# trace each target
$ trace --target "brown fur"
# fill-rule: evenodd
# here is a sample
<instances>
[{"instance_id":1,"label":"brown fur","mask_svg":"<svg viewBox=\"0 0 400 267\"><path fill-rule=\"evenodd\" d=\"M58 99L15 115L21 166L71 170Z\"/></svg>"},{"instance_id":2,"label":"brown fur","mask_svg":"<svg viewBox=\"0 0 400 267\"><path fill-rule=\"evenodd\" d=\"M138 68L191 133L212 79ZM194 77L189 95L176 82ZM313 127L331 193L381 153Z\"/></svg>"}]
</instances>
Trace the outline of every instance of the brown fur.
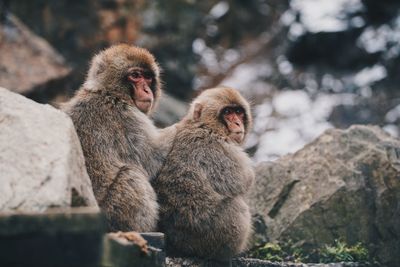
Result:
<instances>
[{"instance_id":1,"label":"brown fur","mask_svg":"<svg viewBox=\"0 0 400 267\"><path fill-rule=\"evenodd\" d=\"M174 255L193 256L210 259L226 259L244 250L251 231L251 217L246 199L246 195L254 181L254 174L249 157L237 144L229 139L227 129L220 119L220 112L225 106L234 105L241 105L245 110L245 130L247 134L251 126L251 117L249 105L238 92L230 88L222 87L205 91L193 101L189 114L178 124L176 136L171 150L159 175L153 182L154 187L159 197L160 211L159 229L166 233L167 253ZM201 105L201 113L199 117L195 114L195 107Z\"/></svg>"},{"instance_id":2,"label":"brown fur","mask_svg":"<svg viewBox=\"0 0 400 267\"><path fill-rule=\"evenodd\" d=\"M100 207L105 213L108 220L109 231L151 231L155 229L158 213L158 206L155 193L149 181L155 177L165 157L157 141L157 130L148 117L137 108L131 98L131 85L126 80L127 70L131 67L142 67L152 71L155 78L151 85L156 101L159 97L161 92L158 66L154 58L147 50L127 45L117 45L103 51L93 58L87 79L84 84L76 94L65 106L65 110L72 118L82 145L88 172L92 182L95 195Z\"/></svg>"}]
</instances>

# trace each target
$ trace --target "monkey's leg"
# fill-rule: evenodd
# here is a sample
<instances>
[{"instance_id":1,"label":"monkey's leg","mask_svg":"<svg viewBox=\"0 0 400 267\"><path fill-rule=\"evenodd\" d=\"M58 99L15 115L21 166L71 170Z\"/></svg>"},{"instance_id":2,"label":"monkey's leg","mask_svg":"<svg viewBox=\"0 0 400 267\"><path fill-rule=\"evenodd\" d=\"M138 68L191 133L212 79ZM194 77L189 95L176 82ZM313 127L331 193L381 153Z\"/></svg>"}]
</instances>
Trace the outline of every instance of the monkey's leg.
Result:
<instances>
[{"instance_id":1,"label":"monkey's leg","mask_svg":"<svg viewBox=\"0 0 400 267\"><path fill-rule=\"evenodd\" d=\"M216 238L216 243L219 249L215 251L216 258L222 258L235 256L246 249L247 243L252 230L251 225L251 217L249 208L242 197L238 197L233 199L226 199L220 203L220 207L216 213L214 224L214 235Z\"/></svg>"},{"instance_id":2,"label":"monkey's leg","mask_svg":"<svg viewBox=\"0 0 400 267\"><path fill-rule=\"evenodd\" d=\"M158 207L156 195L148 180L148 175L144 170L136 166L122 166L119 170L108 189L106 196L99 202L100 207L102 208L106 215L110 232L111 231L130 231L147 232L155 230L158 217Z\"/></svg>"},{"instance_id":3,"label":"monkey's leg","mask_svg":"<svg viewBox=\"0 0 400 267\"><path fill-rule=\"evenodd\" d=\"M208 232L204 231L201 235L207 238L197 240L196 244L198 244L197 249L201 248L205 254L203 256L220 261L224 264L230 260L230 259L244 250L251 232L251 217L248 206L246 204L241 198L235 198L233 199L224 199L218 203L209 219L210 228L208 228Z\"/></svg>"}]
</instances>

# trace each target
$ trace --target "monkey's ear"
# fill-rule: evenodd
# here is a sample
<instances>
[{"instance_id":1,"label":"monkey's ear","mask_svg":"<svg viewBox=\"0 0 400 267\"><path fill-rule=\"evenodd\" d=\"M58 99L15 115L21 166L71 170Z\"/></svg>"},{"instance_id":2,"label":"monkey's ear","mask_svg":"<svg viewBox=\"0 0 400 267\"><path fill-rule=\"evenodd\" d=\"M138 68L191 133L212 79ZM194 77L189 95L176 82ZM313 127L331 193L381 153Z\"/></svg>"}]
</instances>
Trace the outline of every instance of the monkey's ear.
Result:
<instances>
[{"instance_id":1,"label":"monkey's ear","mask_svg":"<svg viewBox=\"0 0 400 267\"><path fill-rule=\"evenodd\" d=\"M106 63L103 58L102 54L99 54L95 56L91 62L91 65L89 69L87 78L84 85L87 89L93 90L97 88L98 86L98 75L102 73L106 68Z\"/></svg>"},{"instance_id":2,"label":"monkey's ear","mask_svg":"<svg viewBox=\"0 0 400 267\"><path fill-rule=\"evenodd\" d=\"M200 103L195 103L194 108L193 115L193 119L194 121L198 121L200 119L203 107Z\"/></svg>"},{"instance_id":3,"label":"monkey's ear","mask_svg":"<svg viewBox=\"0 0 400 267\"><path fill-rule=\"evenodd\" d=\"M103 58L103 56L102 54L98 54L93 58L89 72L89 78L93 78L97 77L97 75L101 74L106 68L106 63Z\"/></svg>"},{"instance_id":4,"label":"monkey's ear","mask_svg":"<svg viewBox=\"0 0 400 267\"><path fill-rule=\"evenodd\" d=\"M94 72L95 75L97 75L105 71L106 67L106 63L102 55L97 55L94 59L92 65L93 66L95 67Z\"/></svg>"}]
</instances>

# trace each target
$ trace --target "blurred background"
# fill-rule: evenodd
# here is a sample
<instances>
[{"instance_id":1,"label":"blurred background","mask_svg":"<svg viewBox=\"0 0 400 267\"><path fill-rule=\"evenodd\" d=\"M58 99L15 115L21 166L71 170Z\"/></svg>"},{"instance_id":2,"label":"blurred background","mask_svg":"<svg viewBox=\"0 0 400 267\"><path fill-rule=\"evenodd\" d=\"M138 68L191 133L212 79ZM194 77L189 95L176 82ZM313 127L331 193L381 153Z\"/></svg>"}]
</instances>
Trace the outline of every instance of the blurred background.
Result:
<instances>
[{"instance_id":1,"label":"blurred background","mask_svg":"<svg viewBox=\"0 0 400 267\"><path fill-rule=\"evenodd\" d=\"M125 42L145 47L155 54L163 70L164 89L167 93L154 118L159 126L166 126L178 120L185 112L188 101L201 89L223 84L239 89L251 102L255 119L254 129L246 144L247 149L256 162L275 159L287 153L296 151L319 135L325 130L332 127L345 128L352 124L377 124L394 136L399 136L400 107L400 0L233 0L227 1L205 0L201 1L189 0L152 1L106 0L59 1L43 0L0 0L0 85L42 103L58 104L66 101L83 82L90 58L98 51L112 44Z\"/></svg>"}]
</instances>

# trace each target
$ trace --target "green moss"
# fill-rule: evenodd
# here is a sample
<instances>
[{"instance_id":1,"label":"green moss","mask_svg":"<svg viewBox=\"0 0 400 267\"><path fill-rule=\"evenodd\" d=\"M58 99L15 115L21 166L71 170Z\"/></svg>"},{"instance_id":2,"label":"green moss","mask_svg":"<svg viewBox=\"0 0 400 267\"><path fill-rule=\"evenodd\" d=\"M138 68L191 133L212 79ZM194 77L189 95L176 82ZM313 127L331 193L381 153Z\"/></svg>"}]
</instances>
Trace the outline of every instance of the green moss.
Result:
<instances>
[{"instance_id":1,"label":"green moss","mask_svg":"<svg viewBox=\"0 0 400 267\"><path fill-rule=\"evenodd\" d=\"M339 240L335 240L335 242L332 246L330 245L326 245L321 249L319 251L320 258L320 262L324 263L335 262L368 262L370 257L368 251L361 243L357 243L357 244L353 246L349 246L344 242Z\"/></svg>"},{"instance_id":2,"label":"green moss","mask_svg":"<svg viewBox=\"0 0 400 267\"><path fill-rule=\"evenodd\" d=\"M321 263L344 262L357 262L362 263L373 262L366 247L360 243L350 246L343 241L337 240L332 244L328 244L323 247L305 251L301 246L293 244L291 241L287 242L266 243L250 251L248 256L251 257L265 260L282 262L283 261L310 263Z\"/></svg>"},{"instance_id":3,"label":"green moss","mask_svg":"<svg viewBox=\"0 0 400 267\"><path fill-rule=\"evenodd\" d=\"M256 258L263 259L271 261L283 261L284 252L278 244L271 243L267 243L255 250L252 256Z\"/></svg>"},{"instance_id":4,"label":"green moss","mask_svg":"<svg viewBox=\"0 0 400 267\"><path fill-rule=\"evenodd\" d=\"M300 262L304 261L304 254L301 248L293 246L291 242L287 242L285 243L267 243L254 249L249 253L249 257L261 259L265 260L281 262L285 261Z\"/></svg>"}]
</instances>

